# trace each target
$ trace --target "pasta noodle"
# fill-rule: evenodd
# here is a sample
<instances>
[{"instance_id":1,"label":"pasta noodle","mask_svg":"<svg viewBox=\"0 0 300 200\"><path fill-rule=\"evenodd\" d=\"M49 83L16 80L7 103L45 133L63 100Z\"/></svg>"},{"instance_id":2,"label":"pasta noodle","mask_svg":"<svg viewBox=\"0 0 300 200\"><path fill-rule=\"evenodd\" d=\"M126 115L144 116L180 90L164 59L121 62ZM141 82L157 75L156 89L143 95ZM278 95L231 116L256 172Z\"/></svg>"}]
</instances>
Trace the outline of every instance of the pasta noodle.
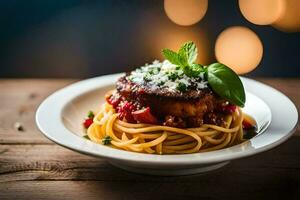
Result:
<instances>
[{"instance_id":1,"label":"pasta noodle","mask_svg":"<svg viewBox=\"0 0 300 200\"><path fill-rule=\"evenodd\" d=\"M99 111L94 118L93 122L87 131L87 134L91 140L100 144L105 136L109 136L111 140L109 145L112 147L129 151L154 154L182 154L211 151L220 149L244 142L242 125L243 119L243 114L240 108L237 109L231 114L225 117L225 127L208 124L204 124L200 127L194 128L188 128L184 129L166 126L158 125L137 123L137 124L126 122L118 119L118 114L110 104L104 103Z\"/></svg>"}]
</instances>

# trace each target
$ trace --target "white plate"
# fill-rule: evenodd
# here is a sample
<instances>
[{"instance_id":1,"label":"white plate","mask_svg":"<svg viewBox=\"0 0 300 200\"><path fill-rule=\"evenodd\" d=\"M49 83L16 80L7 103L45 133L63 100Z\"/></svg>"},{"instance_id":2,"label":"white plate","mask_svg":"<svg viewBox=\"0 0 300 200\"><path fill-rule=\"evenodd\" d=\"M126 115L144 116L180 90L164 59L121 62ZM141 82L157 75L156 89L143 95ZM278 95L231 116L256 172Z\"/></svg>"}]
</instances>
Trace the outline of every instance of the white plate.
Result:
<instances>
[{"instance_id":1,"label":"white plate","mask_svg":"<svg viewBox=\"0 0 300 200\"><path fill-rule=\"evenodd\" d=\"M115 149L99 144L97 144L83 138L82 121L88 110L96 110L104 101L104 94L110 89L114 88L115 81L122 74L115 74L84 80L66 87L56 92L47 98L39 107L36 114L36 123L43 134L51 140L63 146L85 154L102 157L106 158L109 162L116 166L133 172L160 175L178 175L198 173L216 169L226 164L231 160L248 156L273 148L283 142L292 135L295 130L298 118L297 110L294 104L284 95L278 91L262 83L246 78L242 78L243 83L246 90L247 101L243 111L254 117L258 124L259 132L257 136L246 142L229 148L205 153L199 153L180 155L154 155L124 151Z\"/></svg>"}]
</instances>

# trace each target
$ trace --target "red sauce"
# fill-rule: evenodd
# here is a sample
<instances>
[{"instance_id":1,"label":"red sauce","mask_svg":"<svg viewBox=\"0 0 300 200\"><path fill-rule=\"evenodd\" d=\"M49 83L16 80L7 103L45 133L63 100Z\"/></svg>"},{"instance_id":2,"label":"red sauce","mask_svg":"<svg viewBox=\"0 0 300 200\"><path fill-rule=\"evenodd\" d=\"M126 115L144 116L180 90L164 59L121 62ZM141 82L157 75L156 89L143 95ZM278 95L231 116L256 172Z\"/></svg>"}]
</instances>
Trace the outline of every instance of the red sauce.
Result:
<instances>
[{"instance_id":1,"label":"red sauce","mask_svg":"<svg viewBox=\"0 0 300 200\"><path fill-rule=\"evenodd\" d=\"M244 113L244 118L242 123L244 132L244 138L246 139L250 139L257 135L258 134L257 129L257 125L255 119L250 116Z\"/></svg>"}]
</instances>

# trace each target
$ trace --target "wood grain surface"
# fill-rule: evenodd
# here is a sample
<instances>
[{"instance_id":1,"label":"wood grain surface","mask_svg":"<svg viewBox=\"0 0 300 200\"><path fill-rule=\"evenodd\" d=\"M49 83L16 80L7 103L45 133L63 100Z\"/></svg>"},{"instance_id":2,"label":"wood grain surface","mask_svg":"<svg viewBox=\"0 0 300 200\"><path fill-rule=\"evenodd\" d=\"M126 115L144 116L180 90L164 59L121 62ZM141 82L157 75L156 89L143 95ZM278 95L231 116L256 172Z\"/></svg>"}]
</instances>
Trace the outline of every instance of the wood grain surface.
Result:
<instances>
[{"instance_id":1,"label":"wood grain surface","mask_svg":"<svg viewBox=\"0 0 300 200\"><path fill-rule=\"evenodd\" d=\"M113 167L103 159L82 155L59 146L45 138L36 127L34 119L35 112L41 101L54 91L77 80L54 79L44 80L30 79L0 80L0 199L85 199L224 199L300 199L300 136L299 126L294 136L283 144L276 148L258 155L234 161L222 168L213 172L201 175L170 177L158 177L134 174ZM291 98L299 109L300 103L300 79L269 79L261 78L260 80L278 89ZM24 131L19 131L13 126L17 121L24 127Z\"/></svg>"}]
</instances>

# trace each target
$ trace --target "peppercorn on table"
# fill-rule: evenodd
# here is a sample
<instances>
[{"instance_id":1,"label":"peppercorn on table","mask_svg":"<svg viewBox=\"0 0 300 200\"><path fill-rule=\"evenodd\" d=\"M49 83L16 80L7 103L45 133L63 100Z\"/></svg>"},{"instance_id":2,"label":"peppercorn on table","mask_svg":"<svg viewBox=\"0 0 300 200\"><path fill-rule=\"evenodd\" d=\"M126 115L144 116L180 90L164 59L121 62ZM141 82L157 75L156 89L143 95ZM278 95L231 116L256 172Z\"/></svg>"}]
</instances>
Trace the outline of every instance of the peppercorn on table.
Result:
<instances>
[{"instance_id":1,"label":"peppercorn on table","mask_svg":"<svg viewBox=\"0 0 300 200\"><path fill-rule=\"evenodd\" d=\"M76 81L63 79L1 79L0 85L0 199L86 199L184 199L201 199L264 199L268 198L279 199L290 197L294 199L300 199L300 131L299 126L293 137L275 149L250 157L233 161L228 165L218 170L205 174L199 175L172 177L159 177L133 174L113 167L103 159L83 155L64 148L55 144L43 136L36 127L34 118L37 107L46 97L54 91ZM260 78L259 80L273 86L287 95L300 108L300 78L288 79Z\"/></svg>"}]
</instances>

